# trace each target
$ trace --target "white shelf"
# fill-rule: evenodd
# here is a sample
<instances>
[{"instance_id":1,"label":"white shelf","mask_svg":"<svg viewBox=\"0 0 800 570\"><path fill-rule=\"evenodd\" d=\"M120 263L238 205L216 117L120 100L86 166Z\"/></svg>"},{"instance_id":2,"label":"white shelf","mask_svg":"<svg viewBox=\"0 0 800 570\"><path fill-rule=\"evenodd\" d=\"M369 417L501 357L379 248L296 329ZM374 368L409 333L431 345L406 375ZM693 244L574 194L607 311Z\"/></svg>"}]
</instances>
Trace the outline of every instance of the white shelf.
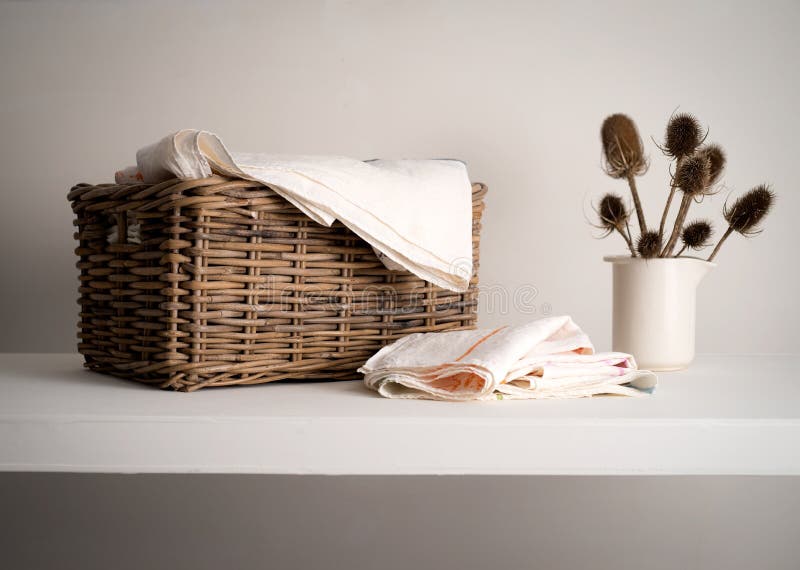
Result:
<instances>
[{"instance_id":1,"label":"white shelf","mask_svg":"<svg viewBox=\"0 0 800 570\"><path fill-rule=\"evenodd\" d=\"M800 385L796 372L800 359L797 355L745 356L700 356L688 371L662 374L656 395L645 399L605 398L553 401L507 401L468 403L386 400L366 390L360 382L312 382L204 390L189 394L165 391L85 371L77 354L8 354L0 356L0 470L98 472L342 474L800 474Z\"/></svg>"}]
</instances>

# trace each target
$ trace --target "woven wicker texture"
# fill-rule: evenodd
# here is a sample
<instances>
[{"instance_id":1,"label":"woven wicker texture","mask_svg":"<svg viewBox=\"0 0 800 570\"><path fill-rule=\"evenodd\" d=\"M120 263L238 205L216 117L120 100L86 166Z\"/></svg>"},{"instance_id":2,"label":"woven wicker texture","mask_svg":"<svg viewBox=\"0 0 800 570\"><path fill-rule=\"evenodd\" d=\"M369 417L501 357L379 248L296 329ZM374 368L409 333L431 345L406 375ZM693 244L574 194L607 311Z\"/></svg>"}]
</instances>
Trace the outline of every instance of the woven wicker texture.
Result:
<instances>
[{"instance_id":1,"label":"woven wicker texture","mask_svg":"<svg viewBox=\"0 0 800 570\"><path fill-rule=\"evenodd\" d=\"M407 272L386 270L369 245L338 222L329 228L316 224L280 196L258 183L215 176L191 181L174 180L155 185L77 185L68 193L76 218L80 280L79 350L92 370L168 388L190 391L205 387L261 383L284 379L358 379L356 369L382 346L410 333L474 328L476 320L479 231L485 185L473 184L473 277L469 291L457 294L437 287ZM127 227L138 224L141 243L128 243ZM108 238L116 224L118 238L114 244Z\"/></svg>"}]
</instances>

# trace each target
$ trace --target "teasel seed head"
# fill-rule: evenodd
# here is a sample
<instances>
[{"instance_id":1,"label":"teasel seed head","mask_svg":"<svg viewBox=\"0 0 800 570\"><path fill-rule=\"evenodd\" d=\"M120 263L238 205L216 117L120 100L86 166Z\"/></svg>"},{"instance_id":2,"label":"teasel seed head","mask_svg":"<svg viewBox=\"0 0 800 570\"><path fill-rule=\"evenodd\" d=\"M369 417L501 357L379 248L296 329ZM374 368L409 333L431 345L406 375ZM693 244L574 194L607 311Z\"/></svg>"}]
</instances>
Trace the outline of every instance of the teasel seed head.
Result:
<instances>
[{"instance_id":1,"label":"teasel seed head","mask_svg":"<svg viewBox=\"0 0 800 570\"><path fill-rule=\"evenodd\" d=\"M714 185L719 179L723 171L726 164L726 155L722 147L716 144L710 144L710 145L702 147L698 153L699 154L706 157L709 161L709 185Z\"/></svg>"},{"instance_id":2,"label":"teasel seed head","mask_svg":"<svg viewBox=\"0 0 800 570\"><path fill-rule=\"evenodd\" d=\"M601 139L604 157L604 168L607 174L613 178L625 178L630 175L638 176L645 173L648 167L648 162L644 152L642 141L635 123L627 116L623 114L614 114L605 119L601 128Z\"/></svg>"},{"instance_id":3,"label":"teasel seed head","mask_svg":"<svg viewBox=\"0 0 800 570\"><path fill-rule=\"evenodd\" d=\"M775 195L767 185L762 184L752 189L735 200L729 209L726 203L723 212L724 218L729 224L731 228L741 234L749 237L759 232L758 225L769 212L774 202Z\"/></svg>"},{"instance_id":4,"label":"teasel seed head","mask_svg":"<svg viewBox=\"0 0 800 570\"><path fill-rule=\"evenodd\" d=\"M713 233L713 229L711 223L705 220L698 220L689 224L684 227L681 236L681 240L686 248L697 250L701 249L709 245L708 241L711 237Z\"/></svg>"},{"instance_id":5,"label":"teasel seed head","mask_svg":"<svg viewBox=\"0 0 800 570\"><path fill-rule=\"evenodd\" d=\"M636 249L640 256L644 258L651 258L658 257L662 246L662 241L658 231L650 230L640 235L636 244Z\"/></svg>"},{"instance_id":6,"label":"teasel seed head","mask_svg":"<svg viewBox=\"0 0 800 570\"><path fill-rule=\"evenodd\" d=\"M708 188L710 184L710 159L702 154L694 154L682 160L675 174L675 184L681 191L690 196L695 196L705 192Z\"/></svg>"},{"instance_id":7,"label":"teasel seed head","mask_svg":"<svg viewBox=\"0 0 800 570\"><path fill-rule=\"evenodd\" d=\"M600 220L600 227L606 231L603 237L607 236L615 230L620 230L625 227L630 214L622 198L614 193L607 193L602 198L597 208L598 216Z\"/></svg>"},{"instance_id":8,"label":"teasel seed head","mask_svg":"<svg viewBox=\"0 0 800 570\"><path fill-rule=\"evenodd\" d=\"M671 117L666 128L665 138L662 149L667 155L677 159L689 156L694 153L704 139L705 135L699 122L693 115L685 113L680 113Z\"/></svg>"}]
</instances>

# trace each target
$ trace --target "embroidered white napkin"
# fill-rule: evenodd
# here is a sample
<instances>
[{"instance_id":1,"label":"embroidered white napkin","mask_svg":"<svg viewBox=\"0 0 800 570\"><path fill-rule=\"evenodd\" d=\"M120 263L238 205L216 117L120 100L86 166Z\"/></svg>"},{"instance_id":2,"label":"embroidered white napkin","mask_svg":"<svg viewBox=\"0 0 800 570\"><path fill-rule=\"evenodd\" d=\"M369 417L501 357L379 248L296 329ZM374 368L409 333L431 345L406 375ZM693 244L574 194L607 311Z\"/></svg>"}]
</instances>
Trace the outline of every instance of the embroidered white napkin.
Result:
<instances>
[{"instance_id":1,"label":"embroidered white napkin","mask_svg":"<svg viewBox=\"0 0 800 570\"><path fill-rule=\"evenodd\" d=\"M288 156L229 152L217 136L206 131L182 130L138 151L137 166L117 172L117 182L160 182L171 178L192 179L207 177L215 173L257 181L267 185L318 223L329 226L337 218L388 259L387 267L399 266L434 284L453 291L466 291L472 272L472 221L471 186L464 163L454 160L378 160L366 162L338 156Z\"/></svg>"},{"instance_id":2,"label":"embroidered white napkin","mask_svg":"<svg viewBox=\"0 0 800 570\"><path fill-rule=\"evenodd\" d=\"M360 368L367 386L388 398L422 398L444 400L457 400L569 398L609 394L639 396L652 392L658 382L654 373L637 369L635 361L631 355L613 352L596 354L588 336L567 316L540 319L524 325L496 329L412 334L381 349Z\"/></svg>"}]
</instances>

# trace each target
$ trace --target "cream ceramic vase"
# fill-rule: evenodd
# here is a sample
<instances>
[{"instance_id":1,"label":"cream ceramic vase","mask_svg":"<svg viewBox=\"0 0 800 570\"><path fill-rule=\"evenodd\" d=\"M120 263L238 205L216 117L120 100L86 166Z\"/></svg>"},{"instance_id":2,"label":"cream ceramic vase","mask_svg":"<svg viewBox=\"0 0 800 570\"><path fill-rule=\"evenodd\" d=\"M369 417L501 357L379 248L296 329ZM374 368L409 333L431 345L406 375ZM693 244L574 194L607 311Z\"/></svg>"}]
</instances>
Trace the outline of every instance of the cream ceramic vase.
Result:
<instances>
[{"instance_id":1,"label":"cream ceramic vase","mask_svg":"<svg viewBox=\"0 0 800 570\"><path fill-rule=\"evenodd\" d=\"M716 264L692 257L643 259L626 256L608 256L603 259L613 266L613 307L612 342L613 350L632 354L640 368L657 371L678 370L686 367L693 361L695 350L696 288L703 278Z\"/></svg>"}]
</instances>

